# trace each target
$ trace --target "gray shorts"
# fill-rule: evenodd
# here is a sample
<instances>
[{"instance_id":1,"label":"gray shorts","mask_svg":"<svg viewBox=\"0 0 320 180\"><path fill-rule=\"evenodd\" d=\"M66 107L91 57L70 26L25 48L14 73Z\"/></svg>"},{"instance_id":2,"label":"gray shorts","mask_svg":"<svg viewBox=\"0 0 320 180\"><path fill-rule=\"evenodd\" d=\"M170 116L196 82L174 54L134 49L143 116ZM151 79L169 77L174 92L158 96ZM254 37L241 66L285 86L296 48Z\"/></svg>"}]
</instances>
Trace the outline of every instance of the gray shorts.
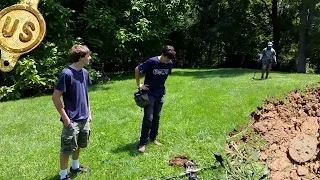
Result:
<instances>
[{"instance_id":1,"label":"gray shorts","mask_svg":"<svg viewBox=\"0 0 320 180\"><path fill-rule=\"evenodd\" d=\"M263 60L262 63L262 70L265 70L270 71L272 66L273 60L271 59L269 60Z\"/></svg>"},{"instance_id":2,"label":"gray shorts","mask_svg":"<svg viewBox=\"0 0 320 180\"><path fill-rule=\"evenodd\" d=\"M88 144L90 133L90 124L89 120L82 120L80 121L75 121L70 123L67 127L63 126L61 136L61 147L60 152L66 155L71 155L79 148L85 148L89 145Z\"/></svg>"}]
</instances>

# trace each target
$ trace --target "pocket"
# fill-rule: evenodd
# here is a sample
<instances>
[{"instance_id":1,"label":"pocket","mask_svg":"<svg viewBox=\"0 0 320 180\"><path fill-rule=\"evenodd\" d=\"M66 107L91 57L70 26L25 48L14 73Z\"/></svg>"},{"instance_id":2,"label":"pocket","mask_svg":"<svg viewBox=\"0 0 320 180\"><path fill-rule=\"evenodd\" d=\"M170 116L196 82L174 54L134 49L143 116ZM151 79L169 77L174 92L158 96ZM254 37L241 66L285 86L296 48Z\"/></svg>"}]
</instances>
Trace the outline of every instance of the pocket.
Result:
<instances>
[{"instance_id":1,"label":"pocket","mask_svg":"<svg viewBox=\"0 0 320 180\"><path fill-rule=\"evenodd\" d=\"M73 148L73 144L72 142L74 138L71 134L71 136L66 134L65 134L61 136L61 148L62 152L67 153L68 153L72 152Z\"/></svg>"},{"instance_id":2,"label":"pocket","mask_svg":"<svg viewBox=\"0 0 320 180\"><path fill-rule=\"evenodd\" d=\"M74 129L73 124L74 123L70 123L66 126L63 126L63 134L64 134L68 136L72 136L73 134Z\"/></svg>"},{"instance_id":3,"label":"pocket","mask_svg":"<svg viewBox=\"0 0 320 180\"><path fill-rule=\"evenodd\" d=\"M63 144L68 147L69 146L71 145L71 142L73 138L73 136L68 135L64 134L66 135L63 135L61 141L62 139Z\"/></svg>"}]
</instances>

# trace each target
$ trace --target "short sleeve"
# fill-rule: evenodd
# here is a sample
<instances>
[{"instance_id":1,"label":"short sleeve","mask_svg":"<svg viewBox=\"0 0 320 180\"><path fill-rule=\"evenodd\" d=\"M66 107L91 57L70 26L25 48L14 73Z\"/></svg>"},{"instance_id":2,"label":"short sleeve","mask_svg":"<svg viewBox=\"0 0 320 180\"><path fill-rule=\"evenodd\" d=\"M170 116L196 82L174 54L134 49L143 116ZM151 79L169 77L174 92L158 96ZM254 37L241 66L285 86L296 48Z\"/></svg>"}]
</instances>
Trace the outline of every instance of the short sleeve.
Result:
<instances>
[{"instance_id":1,"label":"short sleeve","mask_svg":"<svg viewBox=\"0 0 320 180\"><path fill-rule=\"evenodd\" d=\"M56 86L55 89L59 90L63 92L66 92L66 88L68 80L69 80L69 76L65 73L61 73Z\"/></svg>"},{"instance_id":2,"label":"short sleeve","mask_svg":"<svg viewBox=\"0 0 320 180\"><path fill-rule=\"evenodd\" d=\"M149 72L152 68L152 60L150 59L138 65L138 70L139 68L140 73L145 73Z\"/></svg>"}]
</instances>

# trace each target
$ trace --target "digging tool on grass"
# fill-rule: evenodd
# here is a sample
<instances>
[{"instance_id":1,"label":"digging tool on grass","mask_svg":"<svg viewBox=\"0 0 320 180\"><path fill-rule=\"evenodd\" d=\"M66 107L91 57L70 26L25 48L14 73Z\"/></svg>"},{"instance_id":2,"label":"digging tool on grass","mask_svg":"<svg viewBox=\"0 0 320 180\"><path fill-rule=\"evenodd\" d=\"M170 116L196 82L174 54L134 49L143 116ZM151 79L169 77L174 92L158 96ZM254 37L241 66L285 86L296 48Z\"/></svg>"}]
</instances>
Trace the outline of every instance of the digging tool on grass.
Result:
<instances>
[{"instance_id":1,"label":"digging tool on grass","mask_svg":"<svg viewBox=\"0 0 320 180\"><path fill-rule=\"evenodd\" d=\"M194 161L190 160L185 163L184 162L184 166L186 170L186 172L176 175L167 178L161 179L164 180L171 180L171 179L187 177L188 179L189 180L200 180L197 176L197 172L208 169L214 169L218 168L218 165L214 164L214 165L206 167L200 168L195 168L196 164ZM213 153L214 156L216 160L215 164L217 162L219 162L220 167L221 166L224 167L223 160L222 156L218 153ZM153 180L155 179L150 179Z\"/></svg>"}]
</instances>

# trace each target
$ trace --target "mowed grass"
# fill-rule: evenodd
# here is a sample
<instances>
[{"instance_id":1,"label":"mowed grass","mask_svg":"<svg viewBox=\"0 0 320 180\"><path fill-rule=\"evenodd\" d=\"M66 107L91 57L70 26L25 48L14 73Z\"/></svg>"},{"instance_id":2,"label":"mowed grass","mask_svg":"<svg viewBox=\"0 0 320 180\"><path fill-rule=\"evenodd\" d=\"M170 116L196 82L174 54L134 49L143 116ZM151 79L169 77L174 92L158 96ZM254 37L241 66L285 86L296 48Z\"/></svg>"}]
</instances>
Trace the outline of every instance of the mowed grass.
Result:
<instances>
[{"instance_id":1,"label":"mowed grass","mask_svg":"<svg viewBox=\"0 0 320 180\"><path fill-rule=\"evenodd\" d=\"M143 111L134 104L133 94L136 90L136 86L133 73L122 75L112 76L109 83L91 86L89 92L93 117L92 128L89 148L83 150L80 157L80 163L92 169L88 174L79 175L74 179L89 179L98 180L102 179L125 180L159 179L182 173L184 168L168 166L168 161L172 156L182 155L198 162L199 167L210 166L215 162L212 152L219 152L224 156L225 141L229 132L241 125L246 124L249 119L249 114L262 104L263 99L274 96L282 96L295 89L302 89L305 85L318 82L320 75L271 72L269 80L251 80L254 71L245 69L175 69L166 82L167 92L160 122L160 127L158 139L165 144L160 147L151 144L147 145L146 153L142 155L136 152L140 131ZM58 179L59 167L59 156L61 125L58 114L51 100L51 95L39 97L0 103L1 112L0 117L1 124L0 137L0 179ZM200 179L224 179L224 172L222 168L215 170L207 170L197 174ZM256 78L261 76L257 71Z\"/></svg>"}]
</instances>

